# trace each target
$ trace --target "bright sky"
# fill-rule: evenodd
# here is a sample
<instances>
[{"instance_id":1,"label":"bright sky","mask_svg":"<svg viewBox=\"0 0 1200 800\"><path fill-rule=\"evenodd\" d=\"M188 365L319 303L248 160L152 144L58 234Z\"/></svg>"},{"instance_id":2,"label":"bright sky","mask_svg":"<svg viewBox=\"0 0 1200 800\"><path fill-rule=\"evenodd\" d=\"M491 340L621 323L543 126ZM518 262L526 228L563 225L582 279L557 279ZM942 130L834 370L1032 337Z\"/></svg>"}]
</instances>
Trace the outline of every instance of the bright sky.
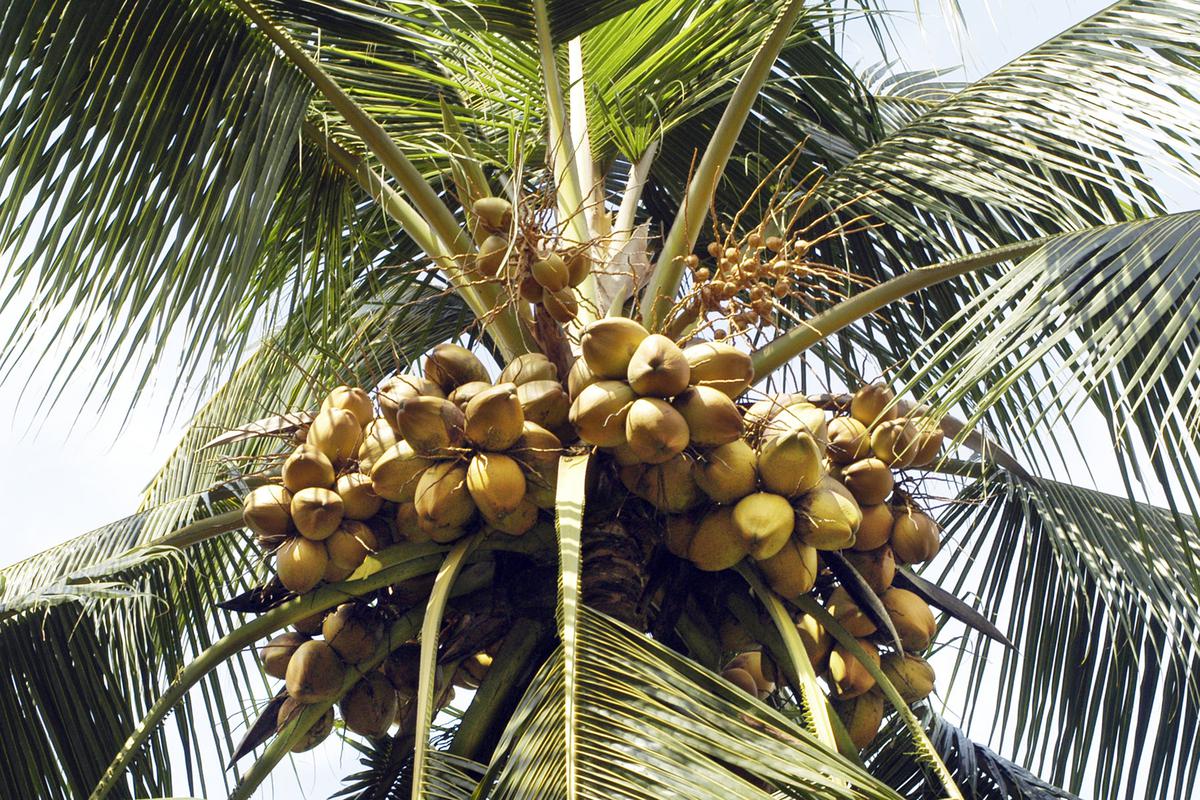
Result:
<instances>
[{"instance_id":1,"label":"bright sky","mask_svg":"<svg viewBox=\"0 0 1200 800\"><path fill-rule=\"evenodd\" d=\"M131 424L121 427L131 394L124 390L103 414L88 405L84 390L68 392L48 415L36 389L23 396L18 379L0 387L0 407L15 409L10 423L0 426L0 451L10 454L0 461L0 484L9 487L5 538L0 539L0 564L11 563L134 511L142 489L173 448L183 431L183 421L164 422L170 377L144 397ZM958 0L966 17L966 33L959 44L934 0L922 0L920 21L911 13L895 18L896 45L904 57L903 68L916 69L962 65L963 71L947 77L975 79L1107 5L1099 0ZM337 790L341 773L356 771L357 753L337 744L297 758L294 773L285 766L261 796L294 797L298 788L308 797L327 797ZM846 49L850 62L870 67L879 60L864 25L853 24ZM1121 491L1118 477L1102 470L1095 477L1100 487ZM85 387L91 383L91 375L78 375L76 386ZM62 502L63 481L68 482L70 502Z\"/></svg>"}]
</instances>

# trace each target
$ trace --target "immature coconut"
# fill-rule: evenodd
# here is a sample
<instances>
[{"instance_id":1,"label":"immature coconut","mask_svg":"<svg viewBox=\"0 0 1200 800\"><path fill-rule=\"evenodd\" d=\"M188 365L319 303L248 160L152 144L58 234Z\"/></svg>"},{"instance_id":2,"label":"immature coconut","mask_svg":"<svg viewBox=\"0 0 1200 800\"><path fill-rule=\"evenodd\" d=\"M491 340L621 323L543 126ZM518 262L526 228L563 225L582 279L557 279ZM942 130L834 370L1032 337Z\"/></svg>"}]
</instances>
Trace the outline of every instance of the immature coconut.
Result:
<instances>
[{"instance_id":1,"label":"immature coconut","mask_svg":"<svg viewBox=\"0 0 1200 800\"><path fill-rule=\"evenodd\" d=\"M263 485L248 493L243 503L243 521L262 541L277 544L288 534L291 526L290 506L292 494L284 487L276 485Z\"/></svg>"},{"instance_id":2,"label":"immature coconut","mask_svg":"<svg viewBox=\"0 0 1200 800\"><path fill-rule=\"evenodd\" d=\"M466 474L467 487L471 497L483 516L490 521L513 513L520 505L526 494L526 479L520 465L514 458L501 454L479 452L471 459Z\"/></svg>"},{"instance_id":3,"label":"immature coconut","mask_svg":"<svg viewBox=\"0 0 1200 800\"><path fill-rule=\"evenodd\" d=\"M404 503L413 501L420 476L434 462L419 455L407 441L401 441L386 452L375 464L371 473L373 491L381 498L394 502Z\"/></svg>"},{"instance_id":4,"label":"immature coconut","mask_svg":"<svg viewBox=\"0 0 1200 800\"><path fill-rule=\"evenodd\" d=\"M542 306L553 319L561 324L566 324L578 317L578 300L572 288L566 288L556 291L552 291L543 288L540 300Z\"/></svg>"},{"instance_id":5,"label":"immature coconut","mask_svg":"<svg viewBox=\"0 0 1200 800\"><path fill-rule=\"evenodd\" d=\"M699 519L692 515L676 514L666 516L663 525L663 541L668 551L679 558L687 558L689 549L698 527Z\"/></svg>"},{"instance_id":6,"label":"immature coconut","mask_svg":"<svg viewBox=\"0 0 1200 800\"><path fill-rule=\"evenodd\" d=\"M512 223L512 205L506 198L490 196L476 199L472 205L472 212L479 223L489 230L495 231L508 230Z\"/></svg>"},{"instance_id":7,"label":"immature coconut","mask_svg":"<svg viewBox=\"0 0 1200 800\"><path fill-rule=\"evenodd\" d=\"M328 642L316 640L311 640L300 645L289 660L285 678L288 695L301 704L334 701L340 693L346 670L346 666Z\"/></svg>"},{"instance_id":8,"label":"immature coconut","mask_svg":"<svg viewBox=\"0 0 1200 800\"><path fill-rule=\"evenodd\" d=\"M526 493L528 499L540 508L552 509L555 504L555 497L558 469L562 446L556 434L526 419L521 437L508 454L518 461L525 473L527 482Z\"/></svg>"},{"instance_id":9,"label":"immature coconut","mask_svg":"<svg viewBox=\"0 0 1200 800\"><path fill-rule=\"evenodd\" d=\"M688 426L682 415L664 400L658 398L642 397L632 403L626 416L626 438L628 446L642 463L659 464L669 460L679 454L687 447L689 440Z\"/></svg>"},{"instance_id":10,"label":"immature coconut","mask_svg":"<svg viewBox=\"0 0 1200 800\"><path fill-rule=\"evenodd\" d=\"M341 408L332 407L318 413L311 423L305 443L319 450L334 464L340 464L356 454L362 439L363 431L357 417L351 412Z\"/></svg>"},{"instance_id":11,"label":"immature coconut","mask_svg":"<svg viewBox=\"0 0 1200 800\"><path fill-rule=\"evenodd\" d=\"M891 537L894 521L892 508L886 504L861 506L862 521L857 532L853 549L857 551L872 551L888 543Z\"/></svg>"},{"instance_id":12,"label":"immature coconut","mask_svg":"<svg viewBox=\"0 0 1200 800\"><path fill-rule=\"evenodd\" d=\"M383 500L373 491L371 478L361 472L345 473L338 478L335 489L343 503L344 517L355 520L365 520L375 515L380 510Z\"/></svg>"},{"instance_id":13,"label":"immature coconut","mask_svg":"<svg viewBox=\"0 0 1200 800\"><path fill-rule=\"evenodd\" d=\"M786 599L793 601L811 591L814 585L818 568L818 558L816 549L798 542L794 538L790 538L774 556L758 561L758 566L763 573L773 591Z\"/></svg>"},{"instance_id":14,"label":"immature coconut","mask_svg":"<svg viewBox=\"0 0 1200 800\"><path fill-rule=\"evenodd\" d=\"M385 735L395 718L398 704L396 691L382 674L374 671L366 675L348 691L339 702L339 709L348 729L362 736L375 738Z\"/></svg>"},{"instance_id":15,"label":"immature coconut","mask_svg":"<svg viewBox=\"0 0 1200 800\"><path fill-rule=\"evenodd\" d=\"M525 419L533 422L544 428L554 431L561 430L568 424L571 401L562 387L556 380L539 380L528 381L517 386L516 393Z\"/></svg>"},{"instance_id":16,"label":"immature coconut","mask_svg":"<svg viewBox=\"0 0 1200 800\"><path fill-rule=\"evenodd\" d=\"M839 550L854 545L856 532L861 522L861 513L856 504L839 493L829 489L819 488L805 495L797 506L795 516L796 534L801 541L820 550Z\"/></svg>"},{"instance_id":17,"label":"immature coconut","mask_svg":"<svg viewBox=\"0 0 1200 800\"><path fill-rule=\"evenodd\" d=\"M806 401L798 400L787 404L773 414L762 429L761 435L764 439L794 430L807 430L824 450L828 443L828 427L824 411Z\"/></svg>"},{"instance_id":18,"label":"immature coconut","mask_svg":"<svg viewBox=\"0 0 1200 800\"><path fill-rule=\"evenodd\" d=\"M690 368L682 351L670 338L657 334L651 334L643 339L634 351L627 368L627 380L638 395L665 398L673 397L683 391L689 384Z\"/></svg>"},{"instance_id":19,"label":"immature coconut","mask_svg":"<svg viewBox=\"0 0 1200 800\"><path fill-rule=\"evenodd\" d=\"M591 272L592 260L588 253L585 245L569 250L565 255L569 276L570 286L580 286Z\"/></svg>"},{"instance_id":20,"label":"immature coconut","mask_svg":"<svg viewBox=\"0 0 1200 800\"><path fill-rule=\"evenodd\" d=\"M357 455L360 470L369 475L374 465L390 447L394 446L398 441L390 423L384 419L375 419L364 428L363 439L359 447Z\"/></svg>"},{"instance_id":21,"label":"immature coconut","mask_svg":"<svg viewBox=\"0 0 1200 800\"><path fill-rule=\"evenodd\" d=\"M603 380L592 384L583 389L572 404L569 415L570 422L576 429L581 439L587 443L603 447L613 447L626 442L626 416L637 395L626 382L611 380Z\"/></svg>"},{"instance_id":22,"label":"immature coconut","mask_svg":"<svg viewBox=\"0 0 1200 800\"><path fill-rule=\"evenodd\" d=\"M878 423L894 419L898 416L898 411L894 403L896 394L884 384L871 384L858 389L852 396L850 406L850 416L857 420L869 428Z\"/></svg>"},{"instance_id":23,"label":"immature coconut","mask_svg":"<svg viewBox=\"0 0 1200 800\"><path fill-rule=\"evenodd\" d=\"M917 418L911 420L917 432L915 451L910 466L923 467L932 463L938 458L944 441L944 434L941 428L934 422L926 418Z\"/></svg>"},{"instance_id":24,"label":"immature coconut","mask_svg":"<svg viewBox=\"0 0 1200 800\"><path fill-rule=\"evenodd\" d=\"M494 278L500 271L509 252L509 242L504 236L497 234L491 234L480 243L478 251L475 255L473 263L476 270L485 277Z\"/></svg>"},{"instance_id":25,"label":"immature coconut","mask_svg":"<svg viewBox=\"0 0 1200 800\"><path fill-rule=\"evenodd\" d=\"M524 416L517 394L516 385L509 383L504 383L478 393L467 405L465 416L465 431L468 438L483 450L503 451L515 444L523 429Z\"/></svg>"},{"instance_id":26,"label":"immature coconut","mask_svg":"<svg viewBox=\"0 0 1200 800\"><path fill-rule=\"evenodd\" d=\"M324 611L320 611L300 619L293 623L293 628L299 633L309 636L319 635L321 632L321 625L325 616L328 612Z\"/></svg>"},{"instance_id":27,"label":"immature coconut","mask_svg":"<svg viewBox=\"0 0 1200 800\"><path fill-rule=\"evenodd\" d=\"M546 290L527 272L520 278L518 285L518 295L523 299L531 303L541 303Z\"/></svg>"},{"instance_id":28,"label":"immature coconut","mask_svg":"<svg viewBox=\"0 0 1200 800\"><path fill-rule=\"evenodd\" d=\"M325 542L330 562L343 570L355 570L362 564L367 556L379 549L378 538L370 527L357 520L344 520L339 527Z\"/></svg>"},{"instance_id":29,"label":"immature coconut","mask_svg":"<svg viewBox=\"0 0 1200 800\"><path fill-rule=\"evenodd\" d=\"M747 554L743 538L733 523L733 509L729 507L717 507L704 516L696 530L688 548L687 557L696 567L704 571L718 571L731 568L740 562Z\"/></svg>"},{"instance_id":30,"label":"immature coconut","mask_svg":"<svg viewBox=\"0 0 1200 800\"><path fill-rule=\"evenodd\" d=\"M923 700L933 691L935 683L935 672L927 661L919 656L908 653L890 653L882 657L881 669L905 702L911 704Z\"/></svg>"},{"instance_id":31,"label":"immature coconut","mask_svg":"<svg viewBox=\"0 0 1200 800\"><path fill-rule=\"evenodd\" d=\"M343 661L349 664L358 664L374 655L376 649L383 639L384 633L384 626L371 609L354 603L345 603L323 619L322 632L325 640Z\"/></svg>"},{"instance_id":32,"label":"immature coconut","mask_svg":"<svg viewBox=\"0 0 1200 800\"><path fill-rule=\"evenodd\" d=\"M880 596L880 600L891 618L905 650L914 651L924 651L930 644L937 629L936 621L928 604L913 592L897 587L893 587Z\"/></svg>"},{"instance_id":33,"label":"immature coconut","mask_svg":"<svg viewBox=\"0 0 1200 800\"><path fill-rule=\"evenodd\" d=\"M754 697L758 697L758 690L757 685L753 677L750 673L743 669L735 667L731 667L721 671L720 676L738 688Z\"/></svg>"},{"instance_id":34,"label":"immature coconut","mask_svg":"<svg viewBox=\"0 0 1200 800\"><path fill-rule=\"evenodd\" d=\"M464 413L453 402L443 398L420 396L402 401L397 412L397 424L404 439L417 453L430 454L459 445L463 437L465 422Z\"/></svg>"},{"instance_id":35,"label":"immature coconut","mask_svg":"<svg viewBox=\"0 0 1200 800\"><path fill-rule=\"evenodd\" d=\"M335 472L331 461L319 450L307 444L298 446L284 463L281 470L283 485L293 494L303 489L313 487L333 487L335 480Z\"/></svg>"},{"instance_id":36,"label":"immature coconut","mask_svg":"<svg viewBox=\"0 0 1200 800\"><path fill-rule=\"evenodd\" d=\"M414 502L421 526L432 535L449 535L448 529L462 528L473 516L476 508L466 484L467 468L455 461L442 461L434 464L425 471L418 482Z\"/></svg>"},{"instance_id":37,"label":"immature coconut","mask_svg":"<svg viewBox=\"0 0 1200 800\"><path fill-rule=\"evenodd\" d=\"M321 410L324 411L330 408L338 408L348 411L353 414L358 421L360 427L364 427L374 419L374 407L368 394L361 388L343 385L335 388L327 396L322 403Z\"/></svg>"},{"instance_id":38,"label":"immature coconut","mask_svg":"<svg viewBox=\"0 0 1200 800\"><path fill-rule=\"evenodd\" d=\"M839 586L831 594L826 602L826 607L830 614L852 635L856 637L865 637L874 634L876 630L876 625L860 608L844 587Z\"/></svg>"},{"instance_id":39,"label":"immature coconut","mask_svg":"<svg viewBox=\"0 0 1200 800\"><path fill-rule=\"evenodd\" d=\"M833 647L829 657L828 675L835 697L840 700L850 699L866 693L876 685L876 680L867 668L846 648L838 644ZM865 652L869 660L878 666L881 660L876 645L864 639L859 639L858 643Z\"/></svg>"},{"instance_id":40,"label":"immature coconut","mask_svg":"<svg viewBox=\"0 0 1200 800\"><path fill-rule=\"evenodd\" d=\"M397 421L399 404L409 398L421 396L446 397L446 395L437 384L421 376L399 374L389 378L379 386L378 397L381 414L397 434L400 432Z\"/></svg>"},{"instance_id":41,"label":"immature coconut","mask_svg":"<svg viewBox=\"0 0 1200 800\"><path fill-rule=\"evenodd\" d=\"M861 750L869 745L874 739L881 727L885 708L884 698L879 691L869 691L852 698L834 702L834 708L856 748Z\"/></svg>"},{"instance_id":42,"label":"immature coconut","mask_svg":"<svg viewBox=\"0 0 1200 800\"><path fill-rule=\"evenodd\" d=\"M698 505L703 499L703 494L696 483L692 473L694 461L685 454L680 454L667 461L656 465L638 465L620 468L620 477L624 485L633 493L655 506L658 510L668 513L681 513Z\"/></svg>"},{"instance_id":43,"label":"immature coconut","mask_svg":"<svg viewBox=\"0 0 1200 800\"><path fill-rule=\"evenodd\" d=\"M481 510L489 524L493 529L512 536L518 536L527 532L536 524L538 517L538 506L526 497L511 511L504 514L490 516Z\"/></svg>"},{"instance_id":44,"label":"immature coconut","mask_svg":"<svg viewBox=\"0 0 1200 800\"><path fill-rule=\"evenodd\" d=\"M272 677L279 679L285 679L287 666L293 654L304 643L310 640L309 636L296 632L285 632L271 639L259 649L259 656L265 672Z\"/></svg>"},{"instance_id":45,"label":"immature coconut","mask_svg":"<svg viewBox=\"0 0 1200 800\"><path fill-rule=\"evenodd\" d=\"M567 384L569 396L574 401L585 387L600 380L589 368L585 359L579 357L573 363L568 374Z\"/></svg>"},{"instance_id":46,"label":"immature coconut","mask_svg":"<svg viewBox=\"0 0 1200 800\"><path fill-rule=\"evenodd\" d=\"M348 568L337 564L331 560L327 560L326 569L323 575L323 581L327 583L336 583L341 582L349 578L354 573L354 568Z\"/></svg>"},{"instance_id":47,"label":"immature coconut","mask_svg":"<svg viewBox=\"0 0 1200 800\"><path fill-rule=\"evenodd\" d=\"M848 464L871 456L870 435L866 426L860 421L852 417L836 417L828 423L829 444L828 451L830 459L836 464Z\"/></svg>"},{"instance_id":48,"label":"immature coconut","mask_svg":"<svg viewBox=\"0 0 1200 800\"><path fill-rule=\"evenodd\" d=\"M848 465L841 470L841 481L861 506L872 506L882 504L890 495L894 486L894 478L887 464L877 458L868 458Z\"/></svg>"},{"instance_id":49,"label":"immature coconut","mask_svg":"<svg viewBox=\"0 0 1200 800\"><path fill-rule=\"evenodd\" d=\"M726 669L735 668L744 670L751 675L756 687L756 694L766 694L774 690L776 686L775 682L777 670L772 660L760 650L752 650L738 654L726 665Z\"/></svg>"},{"instance_id":50,"label":"immature coconut","mask_svg":"<svg viewBox=\"0 0 1200 800\"><path fill-rule=\"evenodd\" d=\"M757 460L759 477L764 488L768 491L791 498L797 497L816 488L825 474L823 450L807 429L794 429L785 433L768 438L760 445Z\"/></svg>"},{"instance_id":51,"label":"immature coconut","mask_svg":"<svg viewBox=\"0 0 1200 800\"><path fill-rule=\"evenodd\" d=\"M291 515L296 528L304 537L316 541L324 540L337 529L344 516L344 505L340 495L329 489L313 487L301 490L293 495L291 506Z\"/></svg>"},{"instance_id":52,"label":"immature coconut","mask_svg":"<svg viewBox=\"0 0 1200 800\"><path fill-rule=\"evenodd\" d=\"M731 399L736 399L750 386L754 377L754 369L750 356L733 346L719 342L703 342L684 348L683 353L689 367L691 385L708 386L719 390Z\"/></svg>"},{"instance_id":53,"label":"immature coconut","mask_svg":"<svg viewBox=\"0 0 1200 800\"><path fill-rule=\"evenodd\" d=\"M544 257L533 262L530 266L530 272L534 279L545 289L551 292L557 292L568 287L569 283L569 273L565 262L558 253L551 252Z\"/></svg>"},{"instance_id":54,"label":"immature coconut","mask_svg":"<svg viewBox=\"0 0 1200 800\"><path fill-rule=\"evenodd\" d=\"M472 381L459 386L450 392L447 398L449 400L465 412L465 408L472 399L480 393L492 388L492 384L482 381Z\"/></svg>"},{"instance_id":55,"label":"immature coconut","mask_svg":"<svg viewBox=\"0 0 1200 800\"><path fill-rule=\"evenodd\" d=\"M426 357L424 372L426 378L439 386L444 393L448 393L458 386L473 381L491 381L485 366L469 349L455 343L441 343L433 348Z\"/></svg>"},{"instance_id":56,"label":"immature coconut","mask_svg":"<svg viewBox=\"0 0 1200 800\"><path fill-rule=\"evenodd\" d=\"M787 499L777 494L765 492L759 492L748 495L737 502L733 509L732 519L734 527L742 541L743 549L756 560L766 559L776 554L788 541L794 529L796 516Z\"/></svg>"},{"instance_id":57,"label":"immature coconut","mask_svg":"<svg viewBox=\"0 0 1200 800\"><path fill-rule=\"evenodd\" d=\"M314 748L326 739L332 731L334 723L334 713L331 706L312 725L309 729L292 744L290 752L296 753L305 752ZM298 701L292 697L287 697L279 708L276 718L276 733L282 733L288 724L300 716L307 704Z\"/></svg>"},{"instance_id":58,"label":"immature coconut","mask_svg":"<svg viewBox=\"0 0 1200 800\"><path fill-rule=\"evenodd\" d=\"M916 429L907 418L900 417L879 424L872 430L871 443L872 451L877 459L892 467L903 468L911 465L918 452L918 434Z\"/></svg>"},{"instance_id":59,"label":"immature coconut","mask_svg":"<svg viewBox=\"0 0 1200 800\"><path fill-rule=\"evenodd\" d=\"M542 353L528 353L519 355L506 365L497 379L497 383L512 383L518 386L529 382L546 380L557 381L558 377L556 366Z\"/></svg>"},{"instance_id":60,"label":"immature coconut","mask_svg":"<svg viewBox=\"0 0 1200 800\"><path fill-rule=\"evenodd\" d=\"M796 628L802 643L815 670L819 673L826 669L828 656L833 646L833 638L819 621L810 614L804 614L796 620Z\"/></svg>"},{"instance_id":61,"label":"immature coconut","mask_svg":"<svg viewBox=\"0 0 1200 800\"><path fill-rule=\"evenodd\" d=\"M413 502L397 504L394 520L395 531L405 542L414 543L423 543L431 540L429 533L422 528Z\"/></svg>"},{"instance_id":62,"label":"immature coconut","mask_svg":"<svg viewBox=\"0 0 1200 800\"><path fill-rule=\"evenodd\" d=\"M847 551L842 554L876 594L881 595L891 587L894 578L896 566L894 556L891 547L886 544L876 549L863 552Z\"/></svg>"},{"instance_id":63,"label":"immature coconut","mask_svg":"<svg viewBox=\"0 0 1200 800\"><path fill-rule=\"evenodd\" d=\"M936 523L924 513L909 506L895 508L895 520L891 532L891 544L898 562L902 564L922 563L933 558L940 549L940 530Z\"/></svg>"},{"instance_id":64,"label":"immature coconut","mask_svg":"<svg viewBox=\"0 0 1200 800\"><path fill-rule=\"evenodd\" d=\"M695 482L714 501L720 503L731 503L755 491L757 484L757 457L753 449L741 438L706 452L697 460L693 471Z\"/></svg>"},{"instance_id":65,"label":"immature coconut","mask_svg":"<svg viewBox=\"0 0 1200 800\"><path fill-rule=\"evenodd\" d=\"M582 354L593 374L603 379L625 379L630 361L638 346L650 334L645 328L634 320L623 317L610 317L600 319L590 324L583 332L580 343Z\"/></svg>"},{"instance_id":66,"label":"immature coconut","mask_svg":"<svg viewBox=\"0 0 1200 800\"><path fill-rule=\"evenodd\" d=\"M673 404L688 424L692 444L701 447L716 447L739 439L743 432L743 421L740 411L730 398L719 390L707 385L689 387L675 397Z\"/></svg>"}]
</instances>

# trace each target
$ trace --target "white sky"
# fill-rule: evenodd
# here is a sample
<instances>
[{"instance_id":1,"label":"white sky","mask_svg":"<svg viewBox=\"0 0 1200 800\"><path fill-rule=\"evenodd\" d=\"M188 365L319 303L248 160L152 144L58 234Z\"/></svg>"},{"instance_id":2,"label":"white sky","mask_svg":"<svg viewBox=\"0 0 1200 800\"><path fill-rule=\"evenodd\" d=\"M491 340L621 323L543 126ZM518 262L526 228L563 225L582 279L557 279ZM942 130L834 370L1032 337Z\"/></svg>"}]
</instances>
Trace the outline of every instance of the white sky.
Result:
<instances>
[{"instance_id":1,"label":"white sky","mask_svg":"<svg viewBox=\"0 0 1200 800\"><path fill-rule=\"evenodd\" d=\"M0 564L9 564L134 511L142 489L176 444L183 430L183 421L163 423L171 377L164 377L165 387L144 397L132 424L121 428L131 395L125 391L103 414L97 414L82 390L63 396L54 411L46 415L35 391L23 398L20 380L0 386L0 407L14 410L10 423L0 425L0 451L10 454L0 461L0 486L8 487L6 534L0 541ZM962 65L964 71L947 77L975 79L1107 5L1101 0L960 0L967 31L960 48L934 0L922 0L922 20L910 13L895 19L896 45L904 57L903 68L916 69ZM337 743L297 758L294 772L283 766L260 797L328 797L338 789L341 774L357 771L357 753ZM853 24L845 51L850 62L869 67L879 60L863 24ZM1101 466L1094 476L1099 487L1121 492L1121 484L1111 467ZM1086 474L1051 476L1068 480L1087 481ZM89 386L91 376L80 375L77 386ZM68 501L63 501L63 481L69 486ZM209 789L221 786L218 778ZM176 791L186 790L182 780Z\"/></svg>"}]
</instances>

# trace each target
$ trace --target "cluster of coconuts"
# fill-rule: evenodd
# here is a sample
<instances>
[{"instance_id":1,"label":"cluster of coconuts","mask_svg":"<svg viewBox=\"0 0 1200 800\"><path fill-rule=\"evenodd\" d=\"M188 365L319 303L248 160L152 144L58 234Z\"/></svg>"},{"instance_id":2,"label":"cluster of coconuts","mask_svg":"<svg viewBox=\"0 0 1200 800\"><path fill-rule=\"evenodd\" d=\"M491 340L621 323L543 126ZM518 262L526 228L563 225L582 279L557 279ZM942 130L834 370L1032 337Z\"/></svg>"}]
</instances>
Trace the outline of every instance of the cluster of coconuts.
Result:
<instances>
[{"instance_id":1,"label":"cluster of coconuts","mask_svg":"<svg viewBox=\"0 0 1200 800\"><path fill-rule=\"evenodd\" d=\"M520 227L513 236L513 208L510 202L497 196L477 199L472 206L477 232L481 239L473 264L476 277L488 280L502 278L511 286L515 286L521 298L542 307L557 322L564 324L574 319L578 313L578 300L575 290L586 278L592 267L585 247L579 247L561 251L527 239Z\"/></svg>"}]
</instances>

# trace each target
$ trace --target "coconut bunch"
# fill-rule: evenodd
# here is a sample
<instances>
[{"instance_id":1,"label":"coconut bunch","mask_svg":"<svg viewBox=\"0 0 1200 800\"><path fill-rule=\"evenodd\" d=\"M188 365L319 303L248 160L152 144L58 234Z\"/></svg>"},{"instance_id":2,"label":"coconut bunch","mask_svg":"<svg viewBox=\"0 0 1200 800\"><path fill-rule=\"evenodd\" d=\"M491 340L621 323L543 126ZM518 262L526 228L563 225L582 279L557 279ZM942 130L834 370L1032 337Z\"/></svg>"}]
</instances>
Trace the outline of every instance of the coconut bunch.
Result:
<instances>
[{"instance_id":1,"label":"coconut bunch","mask_svg":"<svg viewBox=\"0 0 1200 800\"><path fill-rule=\"evenodd\" d=\"M284 460L279 481L255 488L243 500L243 520L264 549L275 554L278 579L290 592L305 593L324 581L340 581L350 576L363 562L366 556L391 540L387 528L378 517L384 502L374 491L371 478L360 468L359 453L378 428L371 398L360 388L341 386L329 393L308 427L303 441Z\"/></svg>"},{"instance_id":2,"label":"coconut bunch","mask_svg":"<svg viewBox=\"0 0 1200 800\"><path fill-rule=\"evenodd\" d=\"M514 225L513 208L509 201L495 196L475 200L472 209L479 246L472 265L476 277L485 280L503 280L507 285L515 287L521 298L543 308L555 321L564 324L576 318L578 311L578 299L575 288L585 280L591 269L591 261L584 246L562 250L546 246L534 226Z\"/></svg>"},{"instance_id":3,"label":"coconut bunch","mask_svg":"<svg viewBox=\"0 0 1200 800\"><path fill-rule=\"evenodd\" d=\"M522 535L536 523L539 508L553 509L557 465L563 439L572 439L568 419L569 400L557 378L557 369L544 355L522 355L505 367L494 385L483 363L467 348L447 343L435 346L426 359L422 376L396 375L380 387L379 400L386 429L380 428L359 462L368 464L371 485L376 495L389 502L395 533L409 541L449 542L466 534L481 520L487 527L511 535Z\"/></svg>"}]
</instances>

